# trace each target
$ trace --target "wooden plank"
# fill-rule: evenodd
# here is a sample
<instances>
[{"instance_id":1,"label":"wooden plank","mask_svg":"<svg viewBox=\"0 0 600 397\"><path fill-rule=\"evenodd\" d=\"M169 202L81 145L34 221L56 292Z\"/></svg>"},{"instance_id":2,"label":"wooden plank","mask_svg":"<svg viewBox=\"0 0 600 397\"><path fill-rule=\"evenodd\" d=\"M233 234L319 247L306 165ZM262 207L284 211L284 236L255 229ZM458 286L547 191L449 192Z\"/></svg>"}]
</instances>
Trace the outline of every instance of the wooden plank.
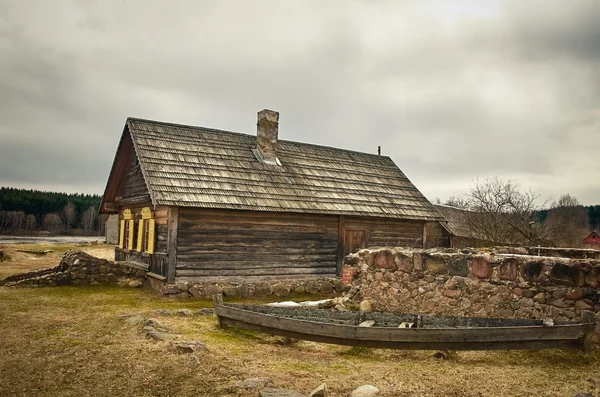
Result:
<instances>
[{"instance_id":1,"label":"wooden plank","mask_svg":"<svg viewBox=\"0 0 600 397\"><path fill-rule=\"evenodd\" d=\"M178 251L178 261L191 262L211 262L215 261L222 262L243 262L255 259L258 255L250 253L213 253L201 254L189 253L183 254ZM260 253L260 257L266 262L292 263L301 262L314 262L312 263L335 261L336 257L334 253L326 254L314 254L307 255L287 254L276 251L266 254Z\"/></svg>"},{"instance_id":2,"label":"wooden plank","mask_svg":"<svg viewBox=\"0 0 600 397\"><path fill-rule=\"evenodd\" d=\"M321 233L316 231L303 233L283 231L279 230L265 231L250 231L245 233L233 230L207 230L200 233L193 233L182 228L181 234L183 241L192 241L199 238L211 238L215 239L226 238L231 239L260 238L264 240L316 240L337 242L337 234Z\"/></svg>"},{"instance_id":3,"label":"wooden plank","mask_svg":"<svg viewBox=\"0 0 600 397\"><path fill-rule=\"evenodd\" d=\"M178 229L178 222L179 216L177 207L170 207L168 213L169 222L168 227L167 250L168 255L167 264L167 282L171 283L175 281L175 275L177 260Z\"/></svg>"},{"instance_id":4,"label":"wooden plank","mask_svg":"<svg viewBox=\"0 0 600 397\"><path fill-rule=\"evenodd\" d=\"M246 218L265 219L269 218L283 220L297 219L304 221L330 222L337 226L337 215L322 214L302 214L287 212L255 211L241 210L200 209L181 207L181 216L183 221L189 220L191 217L198 216L208 217L212 215L217 219L232 218L237 219Z\"/></svg>"},{"instance_id":5,"label":"wooden plank","mask_svg":"<svg viewBox=\"0 0 600 397\"><path fill-rule=\"evenodd\" d=\"M278 267L280 268L270 267L272 268L228 269L204 269L200 270L176 269L176 277L194 277L198 276L202 277L215 276L252 276L263 275L267 276L286 275L293 276L311 274L311 275L330 274L335 274L336 267L314 268L300 268Z\"/></svg>"},{"instance_id":6,"label":"wooden plank","mask_svg":"<svg viewBox=\"0 0 600 397\"><path fill-rule=\"evenodd\" d=\"M263 256L276 255L336 255L336 250L331 247L312 247L308 246L296 247L289 247L285 245L274 247L263 244L259 245L244 245L242 241L237 245L220 245L216 246L212 245L210 247L182 246L178 246L178 254L202 255L221 254L259 254Z\"/></svg>"},{"instance_id":7,"label":"wooden plank","mask_svg":"<svg viewBox=\"0 0 600 397\"><path fill-rule=\"evenodd\" d=\"M210 249L221 249L221 247L234 247L244 249L260 248L265 249L286 248L301 248L305 250L314 249L325 249L337 250L337 241L323 240L315 240L311 241L301 240L265 240L258 237L236 238L230 238L226 237L218 238L213 237L211 238L205 238L192 244L194 240L181 237L180 241L187 241L190 245L186 246L180 244L179 248L183 250Z\"/></svg>"},{"instance_id":8,"label":"wooden plank","mask_svg":"<svg viewBox=\"0 0 600 397\"><path fill-rule=\"evenodd\" d=\"M338 235L337 270L337 275L341 275L342 271L342 267L344 258L345 248L345 217L342 215L339 216Z\"/></svg>"},{"instance_id":9,"label":"wooden plank","mask_svg":"<svg viewBox=\"0 0 600 397\"><path fill-rule=\"evenodd\" d=\"M227 261L203 263L195 262L181 262L178 255L178 260L176 269L181 270L208 270L231 269L248 269L271 268L286 267L286 265L279 262L245 261L233 262ZM336 263L334 259L327 262L290 263L288 267L305 268L312 268L335 267Z\"/></svg>"},{"instance_id":10,"label":"wooden plank","mask_svg":"<svg viewBox=\"0 0 600 397\"><path fill-rule=\"evenodd\" d=\"M314 279L335 278L337 274L334 273L330 274L321 274L317 275L311 274L296 275L294 276L290 275L250 276L212 276L182 277L177 277L175 281L180 282L216 283L221 282L227 283L240 282L255 283L273 281L291 280L300 279L304 280L307 279Z\"/></svg>"}]
</instances>

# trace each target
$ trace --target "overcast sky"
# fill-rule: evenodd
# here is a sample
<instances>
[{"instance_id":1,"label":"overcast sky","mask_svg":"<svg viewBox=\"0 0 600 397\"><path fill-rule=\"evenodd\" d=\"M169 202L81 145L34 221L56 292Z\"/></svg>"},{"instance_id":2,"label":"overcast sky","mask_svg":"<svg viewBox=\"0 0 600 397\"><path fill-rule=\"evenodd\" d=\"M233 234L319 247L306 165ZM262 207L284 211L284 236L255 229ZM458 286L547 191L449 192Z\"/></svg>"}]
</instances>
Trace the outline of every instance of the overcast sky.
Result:
<instances>
[{"instance_id":1,"label":"overcast sky","mask_svg":"<svg viewBox=\"0 0 600 397\"><path fill-rule=\"evenodd\" d=\"M385 1L369 0L317 1L57 0L0 0L0 186L9 186L102 194L125 120L129 116L230 130L255 134L257 111L267 107L280 112L280 138L375 153L379 145L430 200L467 192L475 179L499 175L554 199L569 192L585 204L600 204L600 1L551 1Z\"/></svg>"}]
</instances>

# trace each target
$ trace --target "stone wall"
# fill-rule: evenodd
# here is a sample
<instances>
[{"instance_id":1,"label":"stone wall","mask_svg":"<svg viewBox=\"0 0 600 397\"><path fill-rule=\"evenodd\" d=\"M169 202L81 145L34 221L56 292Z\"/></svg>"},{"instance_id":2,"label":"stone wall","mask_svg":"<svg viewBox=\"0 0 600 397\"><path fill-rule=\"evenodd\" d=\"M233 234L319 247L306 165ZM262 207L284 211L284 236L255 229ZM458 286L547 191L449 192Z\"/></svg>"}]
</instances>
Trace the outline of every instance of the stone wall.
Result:
<instances>
[{"instance_id":1,"label":"stone wall","mask_svg":"<svg viewBox=\"0 0 600 397\"><path fill-rule=\"evenodd\" d=\"M130 264L114 262L97 258L80 251L71 250L65 253L56 267L10 276L0 281L0 285L11 286L41 286L82 285L94 285L98 284L113 285L124 285L132 287L141 287L145 281L146 273L143 268Z\"/></svg>"},{"instance_id":2,"label":"stone wall","mask_svg":"<svg viewBox=\"0 0 600 397\"><path fill-rule=\"evenodd\" d=\"M545 257L474 250L463 250L459 252L441 249L420 250L395 248L389 249L362 250L345 258L344 279L350 281L353 288L349 294L357 302L368 300L374 310L379 311L484 317L525 318L553 318L558 320L579 319L582 310L590 310L596 313L595 343L600 341L600 260Z\"/></svg>"}]
</instances>

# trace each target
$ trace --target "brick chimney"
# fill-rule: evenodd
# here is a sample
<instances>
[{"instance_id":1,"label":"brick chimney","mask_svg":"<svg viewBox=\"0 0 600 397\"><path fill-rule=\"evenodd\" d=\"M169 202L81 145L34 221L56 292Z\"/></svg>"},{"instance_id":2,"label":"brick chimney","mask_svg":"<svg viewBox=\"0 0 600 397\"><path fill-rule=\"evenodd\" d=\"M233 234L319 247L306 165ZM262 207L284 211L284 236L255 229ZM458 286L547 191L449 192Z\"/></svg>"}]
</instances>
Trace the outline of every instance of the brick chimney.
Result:
<instances>
[{"instance_id":1,"label":"brick chimney","mask_svg":"<svg viewBox=\"0 0 600 397\"><path fill-rule=\"evenodd\" d=\"M262 161L267 164L279 165L279 162L277 158L278 140L278 129L279 113L272 110L265 109L258 112L257 127L257 147L262 157Z\"/></svg>"}]
</instances>

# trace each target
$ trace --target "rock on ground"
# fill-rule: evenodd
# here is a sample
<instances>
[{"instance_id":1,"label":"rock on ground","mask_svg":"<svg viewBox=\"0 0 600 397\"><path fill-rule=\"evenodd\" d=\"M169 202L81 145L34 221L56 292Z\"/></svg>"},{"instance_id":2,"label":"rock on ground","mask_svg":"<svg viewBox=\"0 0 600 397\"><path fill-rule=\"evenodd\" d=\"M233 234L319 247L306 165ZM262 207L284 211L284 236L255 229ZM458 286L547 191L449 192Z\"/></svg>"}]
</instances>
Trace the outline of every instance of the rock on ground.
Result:
<instances>
[{"instance_id":1,"label":"rock on ground","mask_svg":"<svg viewBox=\"0 0 600 397\"><path fill-rule=\"evenodd\" d=\"M370 385L364 385L357 388L351 393L350 397L373 397L379 395L380 391L377 387Z\"/></svg>"},{"instance_id":2,"label":"rock on ground","mask_svg":"<svg viewBox=\"0 0 600 397\"><path fill-rule=\"evenodd\" d=\"M328 397L328 394L327 387L326 383L324 383L320 385L310 393L308 397Z\"/></svg>"},{"instance_id":3,"label":"rock on ground","mask_svg":"<svg viewBox=\"0 0 600 397\"><path fill-rule=\"evenodd\" d=\"M272 382L271 378L265 377L258 377L254 378L249 378L242 381L237 382L236 385L239 387L246 389L254 389L264 387Z\"/></svg>"},{"instance_id":4,"label":"rock on ground","mask_svg":"<svg viewBox=\"0 0 600 397\"><path fill-rule=\"evenodd\" d=\"M306 396L293 390L287 389L271 388L267 388L261 389L259 393L260 397L304 397Z\"/></svg>"}]
</instances>

